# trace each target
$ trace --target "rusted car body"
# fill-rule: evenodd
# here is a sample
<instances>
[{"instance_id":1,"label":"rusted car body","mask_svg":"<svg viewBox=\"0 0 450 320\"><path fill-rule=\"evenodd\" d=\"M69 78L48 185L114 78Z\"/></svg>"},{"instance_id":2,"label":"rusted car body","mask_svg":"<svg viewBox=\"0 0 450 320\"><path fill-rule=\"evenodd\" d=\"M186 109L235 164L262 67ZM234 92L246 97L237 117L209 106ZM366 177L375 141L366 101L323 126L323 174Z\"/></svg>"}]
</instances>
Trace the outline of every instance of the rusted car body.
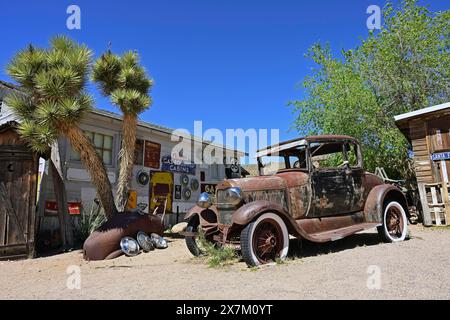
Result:
<instances>
[{"instance_id":1,"label":"rusted car body","mask_svg":"<svg viewBox=\"0 0 450 320\"><path fill-rule=\"evenodd\" d=\"M201 252L196 243L197 233L200 227L208 240L221 244L233 244L242 251L242 256L249 266L253 266L285 258L287 254L289 242L289 235L314 242L321 243L338 240L363 230L377 227L382 238L388 242L404 241L407 231L407 202L402 192L396 187L385 183L375 175L364 171L360 145L354 138L347 136L312 136L285 142L273 147L258 151L257 156L260 175L256 177L226 180L216 187L215 202L203 195L203 200L188 212L185 218L189 223L185 233L188 248L195 256ZM269 174L263 171L269 165L264 162L264 157L274 157L282 159L278 164L280 168Z\"/></svg>"}]
</instances>

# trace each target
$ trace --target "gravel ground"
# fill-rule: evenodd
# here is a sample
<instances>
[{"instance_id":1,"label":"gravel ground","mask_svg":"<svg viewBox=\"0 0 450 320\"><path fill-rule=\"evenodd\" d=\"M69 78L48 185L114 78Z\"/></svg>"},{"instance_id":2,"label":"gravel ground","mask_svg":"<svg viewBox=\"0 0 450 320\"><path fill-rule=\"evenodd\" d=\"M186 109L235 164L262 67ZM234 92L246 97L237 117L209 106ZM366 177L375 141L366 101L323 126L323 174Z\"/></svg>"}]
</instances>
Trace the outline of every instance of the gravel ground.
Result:
<instances>
[{"instance_id":1,"label":"gravel ground","mask_svg":"<svg viewBox=\"0 0 450 320\"><path fill-rule=\"evenodd\" d=\"M122 256L112 261L90 262L83 261L81 251L30 260L0 262L0 299L218 299L427 299L450 299L450 229L427 229L417 226L411 226L411 240L395 244L381 244L375 231L364 232L330 244L322 245L292 241L291 258L286 263L249 270L243 262L216 269L209 268L204 260L191 257L184 244L184 239L169 238L169 249L155 251L132 258ZM81 272L81 289L68 289L66 284L68 279L67 268L72 265L79 267ZM380 271L380 288L368 289L368 283L374 285L373 279L378 270Z\"/></svg>"}]
</instances>

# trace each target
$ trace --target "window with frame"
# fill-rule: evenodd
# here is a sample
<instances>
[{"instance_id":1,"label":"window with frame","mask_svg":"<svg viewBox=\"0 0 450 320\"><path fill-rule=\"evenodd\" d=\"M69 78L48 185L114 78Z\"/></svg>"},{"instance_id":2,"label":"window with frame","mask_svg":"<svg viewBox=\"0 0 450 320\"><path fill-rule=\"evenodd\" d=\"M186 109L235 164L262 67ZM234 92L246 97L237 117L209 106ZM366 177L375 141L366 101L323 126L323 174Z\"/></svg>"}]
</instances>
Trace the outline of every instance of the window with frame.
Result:
<instances>
[{"instance_id":1,"label":"window with frame","mask_svg":"<svg viewBox=\"0 0 450 320\"><path fill-rule=\"evenodd\" d=\"M346 146L346 150L347 160L351 168L356 168L361 167L361 163L359 162L358 151L359 153L357 145L353 143L347 143Z\"/></svg>"},{"instance_id":2,"label":"window with frame","mask_svg":"<svg viewBox=\"0 0 450 320\"><path fill-rule=\"evenodd\" d=\"M113 158L112 154L113 148L113 138L112 136L99 133L90 131L84 131L85 135L93 142L95 149L100 156L103 161L104 165L112 165ZM75 161L80 161L81 159L79 153L71 148L70 156L70 160Z\"/></svg>"},{"instance_id":3,"label":"window with frame","mask_svg":"<svg viewBox=\"0 0 450 320\"><path fill-rule=\"evenodd\" d=\"M343 143L339 142L315 142L310 144L310 152L311 162L315 170L325 170L332 169L343 168L346 162L344 152Z\"/></svg>"}]
</instances>

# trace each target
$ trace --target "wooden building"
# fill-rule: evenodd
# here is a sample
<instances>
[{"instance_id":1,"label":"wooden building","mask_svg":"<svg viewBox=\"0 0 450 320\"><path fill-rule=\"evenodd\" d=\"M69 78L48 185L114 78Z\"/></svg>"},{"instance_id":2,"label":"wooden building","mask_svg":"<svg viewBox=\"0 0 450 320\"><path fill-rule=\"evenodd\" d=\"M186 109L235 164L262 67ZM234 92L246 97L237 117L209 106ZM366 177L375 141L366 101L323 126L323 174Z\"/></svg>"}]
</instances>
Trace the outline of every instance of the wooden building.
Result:
<instances>
[{"instance_id":1,"label":"wooden building","mask_svg":"<svg viewBox=\"0 0 450 320\"><path fill-rule=\"evenodd\" d=\"M38 156L30 151L21 140L14 127L15 122L8 122L0 126L0 259L5 259L29 257L33 257L35 250L35 236L37 228L36 211L37 178L38 174Z\"/></svg>"},{"instance_id":2,"label":"wooden building","mask_svg":"<svg viewBox=\"0 0 450 320\"><path fill-rule=\"evenodd\" d=\"M414 163L423 212L424 225L450 225L450 205L449 192L450 170L450 102L403 114L395 117L395 122L398 127L411 143L414 155Z\"/></svg>"}]
</instances>

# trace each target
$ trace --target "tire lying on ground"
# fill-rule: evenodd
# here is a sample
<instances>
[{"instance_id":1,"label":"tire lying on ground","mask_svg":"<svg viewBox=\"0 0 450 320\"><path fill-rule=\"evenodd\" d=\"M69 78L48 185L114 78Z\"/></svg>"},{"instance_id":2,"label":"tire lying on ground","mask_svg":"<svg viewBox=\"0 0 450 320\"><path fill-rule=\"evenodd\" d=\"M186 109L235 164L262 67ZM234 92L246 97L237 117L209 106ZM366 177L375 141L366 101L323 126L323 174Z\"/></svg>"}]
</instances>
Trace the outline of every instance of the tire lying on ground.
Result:
<instances>
[{"instance_id":1,"label":"tire lying on ground","mask_svg":"<svg viewBox=\"0 0 450 320\"><path fill-rule=\"evenodd\" d=\"M155 233L161 236L163 235L164 231L163 225L160 217L153 215L146 215L142 216L136 213L121 213L113 217L101 226L88 237L84 243L83 248L83 253L84 259L93 261L114 258L120 255L120 240L125 236L135 237L140 230L148 234Z\"/></svg>"}]
</instances>

